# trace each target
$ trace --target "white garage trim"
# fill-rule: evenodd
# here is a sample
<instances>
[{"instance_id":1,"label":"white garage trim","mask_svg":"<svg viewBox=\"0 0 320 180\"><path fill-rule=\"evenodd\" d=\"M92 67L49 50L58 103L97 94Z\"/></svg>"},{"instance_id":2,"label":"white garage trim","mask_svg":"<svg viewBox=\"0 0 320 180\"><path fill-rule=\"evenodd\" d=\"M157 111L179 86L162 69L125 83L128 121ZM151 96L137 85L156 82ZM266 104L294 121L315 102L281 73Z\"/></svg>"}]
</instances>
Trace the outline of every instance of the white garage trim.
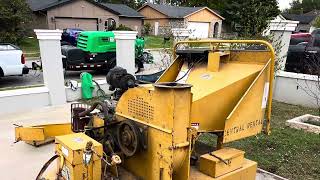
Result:
<instances>
[{"instance_id":1,"label":"white garage trim","mask_svg":"<svg viewBox=\"0 0 320 180\"><path fill-rule=\"evenodd\" d=\"M188 22L188 28L187 28L190 32L191 33L190 36L192 38L208 38L209 36L210 23L208 22Z\"/></svg>"}]
</instances>

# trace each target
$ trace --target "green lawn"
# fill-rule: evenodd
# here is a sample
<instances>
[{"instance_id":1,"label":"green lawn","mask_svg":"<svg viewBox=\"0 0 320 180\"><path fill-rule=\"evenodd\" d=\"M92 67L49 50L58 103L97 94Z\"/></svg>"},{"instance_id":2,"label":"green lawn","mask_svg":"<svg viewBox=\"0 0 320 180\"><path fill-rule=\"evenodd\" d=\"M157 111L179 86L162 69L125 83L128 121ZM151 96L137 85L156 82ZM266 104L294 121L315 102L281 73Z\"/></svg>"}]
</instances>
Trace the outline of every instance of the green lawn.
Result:
<instances>
[{"instance_id":1,"label":"green lawn","mask_svg":"<svg viewBox=\"0 0 320 180\"><path fill-rule=\"evenodd\" d=\"M258 162L258 166L263 169L268 171L290 179L301 180L309 180L320 179L320 135L309 133L303 131L290 128L285 126L285 121L294 117L309 113L317 115L317 110L278 102L273 102L272 121L272 132L270 136L268 136L262 133L255 137L248 138L227 144L227 146L233 147L238 149L245 150L247 158ZM214 145L215 141L212 139L216 136L208 134L205 134L200 137L200 141L210 145Z\"/></svg>"},{"instance_id":2,"label":"green lawn","mask_svg":"<svg viewBox=\"0 0 320 180\"><path fill-rule=\"evenodd\" d=\"M171 48L173 44L173 40L172 37L171 37L169 42L164 43L164 40L162 36L146 36L144 37L145 41L145 47L146 49L161 48Z\"/></svg>"},{"instance_id":3,"label":"green lawn","mask_svg":"<svg viewBox=\"0 0 320 180\"><path fill-rule=\"evenodd\" d=\"M39 47L38 40L35 38L25 38L20 44L19 46L28 58L29 57L35 57L39 56L39 50L40 52Z\"/></svg>"}]
</instances>

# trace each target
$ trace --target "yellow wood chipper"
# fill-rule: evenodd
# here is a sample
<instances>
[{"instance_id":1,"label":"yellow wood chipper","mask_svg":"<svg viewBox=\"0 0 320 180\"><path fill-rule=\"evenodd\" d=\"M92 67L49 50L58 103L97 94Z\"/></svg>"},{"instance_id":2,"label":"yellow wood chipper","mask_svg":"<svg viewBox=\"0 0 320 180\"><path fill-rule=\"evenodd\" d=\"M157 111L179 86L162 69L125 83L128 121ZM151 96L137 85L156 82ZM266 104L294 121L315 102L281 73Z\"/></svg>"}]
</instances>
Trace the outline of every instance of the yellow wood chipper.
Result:
<instances>
[{"instance_id":1,"label":"yellow wood chipper","mask_svg":"<svg viewBox=\"0 0 320 180\"><path fill-rule=\"evenodd\" d=\"M118 67L110 70L107 76L107 81L114 92L111 99L90 105L75 103L71 105L71 126L62 126L66 131L59 129L59 136L51 131L46 132L47 126L42 127L16 127L16 140L24 140L30 143L46 142L46 138L55 136L55 155L44 165L36 179L95 180L108 179L185 180L189 179L200 180L254 180L256 176L257 163L244 158L244 152L233 148L225 147L224 144L258 134L264 130L268 135L270 131L270 123L275 55L272 46L265 41L251 40L203 40L201 41L180 41L174 47L174 57L172 63L155 83L138 82L133 75L127 73L125 69ZM197 152L197 139L201 133L211 133L217 136L217 146L202 153ZM48 173L45 169L55 160L57 168ZM35 128L39 134L33 133Z\"/></svg>"}]
</instances>

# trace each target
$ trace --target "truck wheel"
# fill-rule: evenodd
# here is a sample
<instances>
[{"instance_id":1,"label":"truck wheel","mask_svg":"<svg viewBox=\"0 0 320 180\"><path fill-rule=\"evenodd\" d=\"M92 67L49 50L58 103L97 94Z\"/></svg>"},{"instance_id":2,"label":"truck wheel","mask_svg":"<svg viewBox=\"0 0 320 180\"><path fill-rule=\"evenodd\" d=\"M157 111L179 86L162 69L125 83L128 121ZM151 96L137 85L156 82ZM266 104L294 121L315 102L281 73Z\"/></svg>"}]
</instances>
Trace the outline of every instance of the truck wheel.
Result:
<instances>
[{"instance_id":1,"label":"truck wheel","mask_svg":"<svg viewBox=\"0 0 320 180\"><path fill-rule=\"evenodd\" d=\"M0 77L3 77L4 75L4 73L1 67L0 68Z\"/></svg>"}]
</instances>

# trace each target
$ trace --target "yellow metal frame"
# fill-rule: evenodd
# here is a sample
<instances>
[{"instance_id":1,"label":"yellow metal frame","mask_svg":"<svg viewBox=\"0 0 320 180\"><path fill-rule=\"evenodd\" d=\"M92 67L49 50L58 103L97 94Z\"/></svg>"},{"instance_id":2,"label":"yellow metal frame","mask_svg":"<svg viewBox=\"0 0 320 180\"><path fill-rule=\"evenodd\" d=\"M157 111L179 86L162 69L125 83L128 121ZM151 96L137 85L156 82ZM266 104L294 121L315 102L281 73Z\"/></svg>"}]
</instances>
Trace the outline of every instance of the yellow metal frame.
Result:
<instances>
[{"instance_id":1,"label":"yellow metal frame","mask_svg":"<svg viewBox=\"0 0 320 180\"><path fill-rule=\"evenodd\" d=\"M274 72L275 60L275 54L274 49L271 44L266 41L260 40L198 40L196 41L180 41L175 44L173 50L173 59L176 59L177 55L176 56L176 52L178 45L183 44L202 44L206 43L210 45L210 48L214 48L214 50L218 49L220 45L224 43L235 44L260 44L264 45L268 47L271 58L271 64L269 79L270 83L269 90L268 98L267 111L267 125L265 131L266 134L271 134L270 127L271 114L272 108L271 110L272 105L273 85ZM214 47L213 44L218 44Z\"/></svg>"},{"instance_id":2,"label":"yellow metal frame","mask_svg":"<svg viewBox=\"0 0 320 180\"><path fill-rule=\"evenodd\" d=\"M16 142L21 141L25 141L26 143L31 144L36 146L54 141L55 136L71 134L73 133L71 129L71 124L69 123L64 123L62 124L47 124L34 126L26 127L21 126L19 127L15 127L15 138Z\"/></svg>"}]
</instances>

